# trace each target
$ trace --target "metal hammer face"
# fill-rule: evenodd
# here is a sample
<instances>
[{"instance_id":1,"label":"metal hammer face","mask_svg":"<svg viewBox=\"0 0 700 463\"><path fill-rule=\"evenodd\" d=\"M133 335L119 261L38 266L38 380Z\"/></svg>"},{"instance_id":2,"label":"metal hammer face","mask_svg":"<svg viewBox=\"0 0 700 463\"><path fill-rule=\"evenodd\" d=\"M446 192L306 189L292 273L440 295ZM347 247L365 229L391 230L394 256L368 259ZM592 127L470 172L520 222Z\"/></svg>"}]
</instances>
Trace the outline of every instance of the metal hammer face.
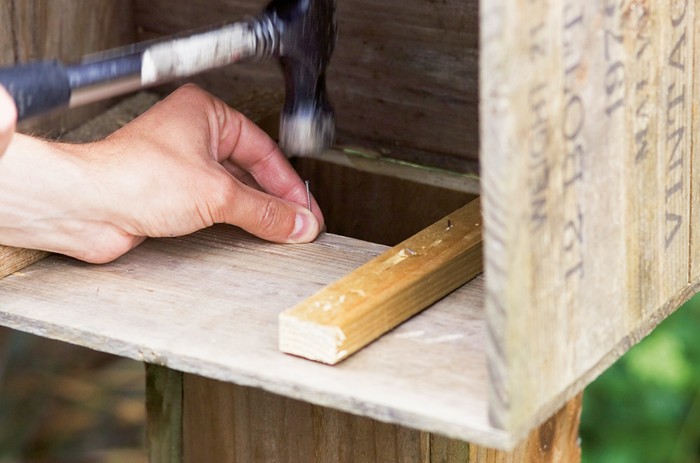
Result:
<instances>
[{"instance_id":1,"label":"metal hammer face","mask_svg":"<svg viewBox=\"0 0 700 463\"><path fill-rule=\"evenodd\" d=\"M264 13L272 23L279 37L279 44L275 54L279 57L285 78L286 98L280 121L280 145L287 154L301 155L315 153L327 148L332 144L335 134L335 121L334 112L328 100L325 81L325 72L330 60L337 37L336 0L273 0L267 7Z\"/></svg>"}]
</instances>

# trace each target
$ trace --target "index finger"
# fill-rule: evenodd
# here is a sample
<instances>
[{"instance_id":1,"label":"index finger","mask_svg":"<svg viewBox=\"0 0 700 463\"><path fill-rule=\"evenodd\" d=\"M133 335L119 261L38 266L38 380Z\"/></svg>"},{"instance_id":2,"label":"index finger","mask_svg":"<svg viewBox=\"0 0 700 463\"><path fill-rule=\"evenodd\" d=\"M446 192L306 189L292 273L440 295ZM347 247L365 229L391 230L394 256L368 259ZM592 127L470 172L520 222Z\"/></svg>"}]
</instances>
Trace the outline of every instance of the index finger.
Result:
<instances>
[{"instance_id":1,"label":"index finger","mask_svg":"<svg viewBox=\"0 0 700 463\"><path fill-rule=\"evenodd\" d=\"M218 146L217 159L221 162L229 160L252 175L260 186L269 193L280 198L303 205L307 205L307 195L306 186L276 143L260 128L241 113L231 108L219 100L215 101L217 117L218 133ZM320 223L324 222L317 205L313 210Z\"/></svg>"}]
</instances>

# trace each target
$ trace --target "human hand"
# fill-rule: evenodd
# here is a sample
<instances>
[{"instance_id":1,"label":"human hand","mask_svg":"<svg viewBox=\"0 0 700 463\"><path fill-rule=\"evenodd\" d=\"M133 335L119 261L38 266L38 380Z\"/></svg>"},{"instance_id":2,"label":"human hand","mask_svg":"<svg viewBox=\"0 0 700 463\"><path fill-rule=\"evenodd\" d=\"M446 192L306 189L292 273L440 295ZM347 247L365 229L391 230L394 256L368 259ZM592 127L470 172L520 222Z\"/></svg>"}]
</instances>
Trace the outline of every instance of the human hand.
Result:
<instances>
[{"instance_id":1,"label":"human hand","mask_svg":"<svg viewBox=\"0 0 700 463\"><path fill-rule=\"evenodd\" d=\"M9 144L15 130L17 116L17 112L15 104L13 100L4 88L0 84L0 154L3 153Z\"/></svg>"},{"instance_id":2,"label":"human hand","mask_svg":"<svg viewBox=\"0 0 700 463\"><path fill-rule=\"evenodd\" d=\"M308 211L305 186L274 142L258 127L222 102L194 86L188 84L138 118L102 141L83 145L49 143L18 135L8 150L4 167L0 162L0 243L54 251L95 263L111 261L136 246L146 237L181 236L218 222L236 225L264 239L279 242L307 242L313 240L322 228L323 218L316 202L312 200L312 213Z\"/></svg>"}]
</instances>

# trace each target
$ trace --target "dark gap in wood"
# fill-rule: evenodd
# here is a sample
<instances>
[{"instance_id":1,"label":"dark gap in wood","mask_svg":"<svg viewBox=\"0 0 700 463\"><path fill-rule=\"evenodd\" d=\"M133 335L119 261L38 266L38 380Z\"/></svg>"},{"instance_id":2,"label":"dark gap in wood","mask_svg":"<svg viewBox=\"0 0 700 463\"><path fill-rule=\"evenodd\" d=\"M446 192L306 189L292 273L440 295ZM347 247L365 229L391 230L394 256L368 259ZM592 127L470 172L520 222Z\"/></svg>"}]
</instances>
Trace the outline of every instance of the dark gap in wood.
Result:
<instances>
[{"instance_id":1,"label":"dark gap in wood","mask_svg":"<svg viewBox=\"0 0 700 463\"><path fill-rule=\"evenodd\" d=\"M296 158L291 161L303 179L309 180L312 193L323 211L328 232L391 246L395 245L430 225L451 212L463 206L475 198L473 195L444 188L420 184L410 181L361 171L351 168L307 158Z\"/></svg>"}]
</instances>

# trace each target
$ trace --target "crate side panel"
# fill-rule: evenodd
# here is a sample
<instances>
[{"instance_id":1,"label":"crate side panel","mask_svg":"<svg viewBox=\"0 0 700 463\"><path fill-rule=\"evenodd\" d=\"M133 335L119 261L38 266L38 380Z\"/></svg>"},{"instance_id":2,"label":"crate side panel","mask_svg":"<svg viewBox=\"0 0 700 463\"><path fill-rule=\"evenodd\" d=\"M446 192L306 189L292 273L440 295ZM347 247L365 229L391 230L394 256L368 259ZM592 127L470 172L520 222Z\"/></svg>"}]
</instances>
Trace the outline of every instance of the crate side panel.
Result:
<instances>
[{"instance_id":1,"label":"crate side panel","mask_svg":"<svg viewBox=\"0 0 700 463\"><path fill-rule=\"evenodd\" d=\"M484 205L487 296L492 383L491 416L495 424L519 432L541 421L663 318L689 286L692 64L695 13L693 2L537 0L525 7L516 1L486 2L482 5L481 101L482 136L481 159Z\"/></svg>"},{"instance_id":2,"label":"crate side panel","mask_svg":"<svg viewBox=\"0 0 700 463\"><path fill-rule=\"evenodd\" d=\"M698 168L698 156L700 156L698 149L693 149L690 154L691 172L691 183L690 187L691 195L691 224L696 224L700 223L700 171ZM700 280L700 227L696 227L691 226L691 244L690 251L691 261L690 280L693 282ZM698 68L700 65L700 44L700 14L696 10L694 21L694 26L692 32L695 45L693 48L694 52L693 61L693 78L698 74ZM700 101L696 98L700 93L700 79L694 78L692 81L692 91L693 97L691 101L693 115L699 114L700 108ZM691 147L697 147L700 142L700 118L694 117L692 121L692 136Z\"/></svg>"}]
</instances>

